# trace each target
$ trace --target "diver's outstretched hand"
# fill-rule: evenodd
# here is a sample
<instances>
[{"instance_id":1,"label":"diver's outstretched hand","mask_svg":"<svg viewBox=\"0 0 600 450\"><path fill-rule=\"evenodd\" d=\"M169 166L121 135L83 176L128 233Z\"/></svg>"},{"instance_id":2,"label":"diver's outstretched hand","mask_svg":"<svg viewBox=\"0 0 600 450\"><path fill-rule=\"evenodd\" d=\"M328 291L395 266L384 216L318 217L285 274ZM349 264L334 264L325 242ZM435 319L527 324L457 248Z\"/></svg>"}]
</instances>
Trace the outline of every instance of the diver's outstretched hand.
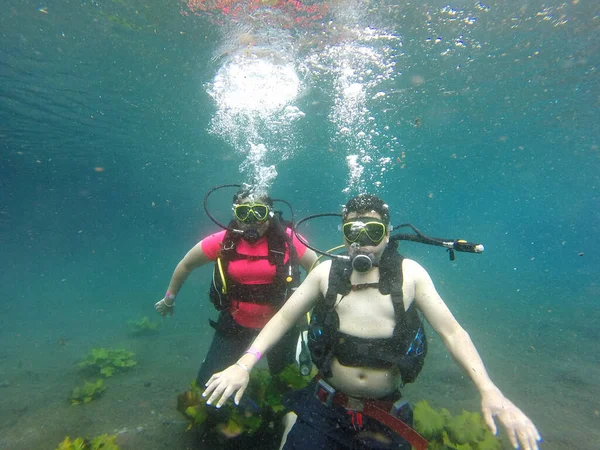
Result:
<instances>
[{"instance_id":1,"label":"diver's outstretched hand","mask_svg":"<svg viewBox=\"0 0 600 450\"><path fill-rule=\"evenodd\" d=\"M155 304L155 308L162 316L171 315L173 314L174 310L174 306L172 303L169 307L169 304L166 303L165 297Z\"/></svg>"},{"instance_id":2,"label":"diver's outstretched hand","mask_svg":"<svg viewBox=\"0 0 600 450\"><path fill-rule=\"evenodd\" d=\"M220 408L233 393L236 393L234 400L235 404L238 405L244 393L249 382L249 371L241 365L235 364L221 372L213 374L206 384L206 389L201 396L205 397L209 397L206 403L210 406L217 398L216 408Z\"/></svg>"},{"instance_id":3,"label":"diver's outstretched hand","mask_svg":"<svg viewBox=\"0 0 600 450\"><path fill-rule=\"evenodd\" d=\"M482 411L484 419L493 434L497 435L497 427L494 420L494 416L498 418L507 431L509 439L515 449L520 448L524 450L539 450L538 444L542 439L537 429L531 420L516 406L509 400L498 390L493 390L482 396Z\"/></svg>"}]
</instances>

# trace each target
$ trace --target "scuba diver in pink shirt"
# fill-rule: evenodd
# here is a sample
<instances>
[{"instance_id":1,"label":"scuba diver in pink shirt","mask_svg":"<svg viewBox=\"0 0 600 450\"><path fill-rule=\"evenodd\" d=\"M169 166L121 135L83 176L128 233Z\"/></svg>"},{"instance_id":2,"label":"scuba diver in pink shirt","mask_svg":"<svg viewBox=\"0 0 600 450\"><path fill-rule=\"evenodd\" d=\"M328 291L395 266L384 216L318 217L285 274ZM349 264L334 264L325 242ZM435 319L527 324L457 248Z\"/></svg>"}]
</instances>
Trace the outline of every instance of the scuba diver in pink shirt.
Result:
<instances>
[{"instance_id":1,"label":"scuba diver in pink shirt","mask_svg":"<svg viewBox=\"0 0 600 450\"><path fill-rule=\"evenodd\" d=\"M217 321L208 320L215 331L211 345L197 375L197 385L204 385L213 373L234 363L240 353L247 349L263 327L277 312L300 283L299 265L308 271L317 259L316 253L301 243L292 231L291 224L283 221L279 213L273 210L273 201L267 194L255 193L248 189L240 189L233 197L233 220L226 226L220 225L207 210L207 199L214 190L240 185L222 185L209 191L204 200L205 209L210 218L225 230L206 237L193 247L178 264L174 271L165 296L154 305L156 309L162 316L174 313L175 300L183 284L194 269L210 262L215 264L210 296L212 303L220 313ZM288 365L296 363L296 349L299 333L298 329L292 329L271 351L268 359L269 371L276 375Z\"/></svg>"}]
</instances>

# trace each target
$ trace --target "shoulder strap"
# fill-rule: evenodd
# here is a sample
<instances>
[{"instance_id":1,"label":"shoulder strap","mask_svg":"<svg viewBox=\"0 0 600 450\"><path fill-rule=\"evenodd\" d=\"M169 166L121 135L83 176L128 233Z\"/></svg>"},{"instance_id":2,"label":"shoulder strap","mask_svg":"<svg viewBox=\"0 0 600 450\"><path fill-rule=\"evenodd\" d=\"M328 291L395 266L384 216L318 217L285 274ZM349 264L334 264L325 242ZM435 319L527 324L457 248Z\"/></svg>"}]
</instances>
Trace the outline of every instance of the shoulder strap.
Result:
<instances>
[{"instance_id":1,"label":"shoulder strap","mask_svg":"<svg viewBox=\"0 0 600 450\"><path fill-rule=\"evenodd\" d=\"M237 223L233 219L228 225L225 234L221 243L221 253L228 252L234 250L240 238L241 240L241 234L233 232Z\"/></svg>"},{"instance_id":2,"label":"shoulder strap","mask_svg":"<svg viewBox=\"0 0 600 450\"><path fill-rule=\"evenodd\" d=\"M352 269L349 262L336 258L332 260L328 278L328 287L324 297L320 296L311 315L311 327L316 324L319 331L317 338L309 341L309 347L311 351L311 355L320 372L326 377L332 376L331 363L335 350L336 337L339 329L339 318L334 308L338 294L346 295L350 292L352 288L350 280L350 276Z\"/></svg>"},{"instance_id":3,"label":"shoulder strap","mask_svg":"<svg viewBox=\"0 0 600 450\"><path fill-rule=\"evenodd\" d=\"M380 275L379 288L380 292L384 295L391 295L393 305L395 314L396 324L402 323L404 319L405 313L403 299L403 277L402 264L404 257L397 252L397 247L392 245L387 247L383 254L379 264ZM395 332L400 327L396 326Z\"/></svg>"},{"instance_id":4,"label":"shoulder strap","mask_svg":"<svg viewBox=\"0 0 600 450\"><path fill-rule=\"evenodd\" d=\"M233 259L237 259L237 253L236 249L237 243L241 237L239 234L233 232L232 230L236 223L233 219L228 225L225 234L221 243L221 247L218 256L221 262L221 269L225 277L227 278L228 272L228 268L229 262ZM215 271L217 267L217 262L215 262Z\"/></svg>"},{"instance_id":5,"label":"shoulder strap","mask_svg":"<svg viewBox=\"0 0 600 450\"><path fill-rule=\"evenodd\" d=\"M412 343L422 326L422 319L417 309L413 304L409 309L405 311L404 307L402 287L403 285L403 278L402 263L405 258L397 252L397 242L396 245L387 248L380 263L380 292L391 294L394 311L396 324L394 330L394 337L408 346ZM413 365L412 361L409 365ZM399 365L406 364L405 362Z\"/></svg>"},{"instance_id":6,"label":"shoulder strap","mask_svg":"<svg viewBox=\"0 0 600 450\"><path fill-rule=\"evenodd\" d=\"M269 251L269 262L276 266L276 274L275 279L277 283L289 284L293 287L299 286L300 282L300 273L297 252L292 239L287 233L287 228L291 228L290 222L282 222L276 217L274 217L267 233L267 239ZM285 260L286 251L289 251L289 256L287 264ZM287 281L290 276L292 281Z\"/></svg>"},{"instance_id":7,"label":"shoulder strap","mask_svg":"<svg viewBox=\"0 0 600 450\"><path fill-rule=\"evenodd\" d=\"M276 265L278 268L284 264L286 248L286 243L281 233L280 226L273 221L269 226L266 236L269 251L268 258L270 265Z\"/></svg>"},{"instance_id":8,"label":"shoulder strap","mask_svg":"<svg viewBox=\"0 0 600 450\"><path fill-rule=\"evenodd\" d=\"M338 294L344 296L351 292L352 286L350 280L350 276L352 272L352 268L349 261L336 258L332 260L332 262L328 279L328 288L325 297L325 305L329 308L333 308L337 299Z\"/></svg>"}]
</instances>

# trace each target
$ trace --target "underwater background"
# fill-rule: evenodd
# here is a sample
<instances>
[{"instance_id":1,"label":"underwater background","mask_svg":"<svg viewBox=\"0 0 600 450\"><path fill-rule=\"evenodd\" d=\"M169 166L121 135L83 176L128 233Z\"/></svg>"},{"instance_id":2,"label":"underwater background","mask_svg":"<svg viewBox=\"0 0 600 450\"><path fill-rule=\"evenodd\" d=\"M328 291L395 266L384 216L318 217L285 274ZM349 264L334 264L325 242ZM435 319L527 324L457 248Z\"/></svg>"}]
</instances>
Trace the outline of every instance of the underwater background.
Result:
<instances>
[{"instance_id":1,"label":"underwater background","mask_svg":"<svg viewBox=\"0 0 600 450\"><path fill-rule=\"evenodd\" d=\"M184 432L187 421L175 410L176 398L194 378L213 334L207 318L217 316L206 296L213 267L196 269L180 292L174 317L162 319L153 311L181 257L205 235L219 230L201 206L206 192L217 184L250 182L269 189L273 197L292 202L296 219L315 213L336 212L354 194L374 191L390 205L393 224L410 222L428 235L471 240L485 244L483 255L460 254L451 262L444 249L403 242L401 252L424 265L453 313L470 334L497 386L533 420L544 438L543 449L600 449L600 164L600 50L600 4L589 0L509 1L343 2L216 2L164 0L3 0L0 18L0 283L0 449L53 449L66 437L117 434L121 449L194 449L193 434ZM479 410L479 395L449 356L439 338L430 332L430 353L418 381L403 390L408 399L454 410ZM68 396L84 379L77 365L95 347L131 349L138 364L134 369L106 380L106 393L89 404L72 406ZM340 244L337 220L319 219L307 223L300 231L320 249ZM211 213L227 223L233 190L221 189L210 200ZM160 325L157 333L136 337L128 323L146 316Z\"/></svg>"}]
</instances>

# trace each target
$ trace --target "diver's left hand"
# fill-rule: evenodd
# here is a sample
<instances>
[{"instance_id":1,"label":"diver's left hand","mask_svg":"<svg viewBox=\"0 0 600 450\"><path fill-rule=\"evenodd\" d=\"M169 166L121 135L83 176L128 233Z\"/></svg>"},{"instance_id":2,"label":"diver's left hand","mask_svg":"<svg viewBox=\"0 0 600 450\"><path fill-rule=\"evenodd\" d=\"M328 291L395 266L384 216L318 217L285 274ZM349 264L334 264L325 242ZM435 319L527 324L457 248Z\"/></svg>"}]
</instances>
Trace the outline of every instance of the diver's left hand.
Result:
<instances>
[{"instance_id":1,"label":"diver's left hand","mask_svg":"<svg viewBox=\"0 0 600 450\"><path fill-rule=\"evenodd\" d=\"M495 415L506 429L510 442L516 450L520 446L523 450L539 450L538 444L542 439L537 429L531 420L517 407L498 390L495 389L482 394L482 411L484 419L486 423L495 436L497 433L497 427L494 418Z\"/></svg>"}]
</instances>

